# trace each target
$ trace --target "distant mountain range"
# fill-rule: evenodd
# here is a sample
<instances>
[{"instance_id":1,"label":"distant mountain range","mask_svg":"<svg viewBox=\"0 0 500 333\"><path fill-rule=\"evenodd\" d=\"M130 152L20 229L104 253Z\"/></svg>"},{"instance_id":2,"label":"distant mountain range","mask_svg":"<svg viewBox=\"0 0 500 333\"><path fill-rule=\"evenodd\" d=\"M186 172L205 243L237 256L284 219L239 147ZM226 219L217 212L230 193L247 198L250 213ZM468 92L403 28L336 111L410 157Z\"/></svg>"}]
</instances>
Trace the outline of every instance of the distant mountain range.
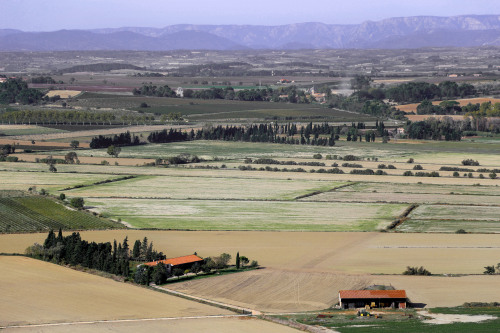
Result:
<instances>
[{"instance_id":1,"label":"distant mountain range","mask_svg":"<svg viewBox=\"0 0 500 333\"><path fill-rule=\"evenodd\" d=\"M433 17L427 16L392 18L374 22L368 21L361 24L343 25L316 23L303 23L275 26L235 25L174 25L163 28L151 28L131 27L87 30L63 30L51 32L27 32L11 29L0 29L0 51L55 51L78 50L137 50L162 51L186 49L193 50L233 50L256 49L343 49L352 48L365 49L376 48L391 49L433 47L455 47L500 46L500 15L468 15L449 17Z\"/></svg>"}]
</instances>

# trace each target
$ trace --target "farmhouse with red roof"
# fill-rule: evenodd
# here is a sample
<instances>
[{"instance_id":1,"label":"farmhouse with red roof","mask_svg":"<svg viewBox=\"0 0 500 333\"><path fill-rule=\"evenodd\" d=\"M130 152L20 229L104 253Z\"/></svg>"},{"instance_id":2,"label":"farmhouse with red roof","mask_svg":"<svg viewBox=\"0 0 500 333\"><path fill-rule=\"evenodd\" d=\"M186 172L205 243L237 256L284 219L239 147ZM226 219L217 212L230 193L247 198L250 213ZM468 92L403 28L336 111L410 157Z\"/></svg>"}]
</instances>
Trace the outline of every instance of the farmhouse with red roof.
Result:
<instances>
[{"instance_id":1,"label":"farmhouse with red roof","mask_svg":"<svg viewBox=\"0 0 500 333\"><path fill-rule=\"evenodd\" d=\"M385 307L400 308L406 308L407 302L407 298L405 290L339 290L339 303L341 308L346 309L358 308L368 306L381 308Z\"/></svg>"},{"instance_id":2,"label":"farmhouse with red roof","mask_svg":"<svg viewBox=\"0 0 500 333\"><path fill-rule=\"evenodd\" d=\"M179 268L184 270L186 269L190 269L195 263L199 263L201 265L203 264L204 260L196 255L189 255L185 256L156 261L145 263L145 265L150 266L156 266L159 262L163 263L169 270L173 268Z\"/></svg>"}]
</instances>

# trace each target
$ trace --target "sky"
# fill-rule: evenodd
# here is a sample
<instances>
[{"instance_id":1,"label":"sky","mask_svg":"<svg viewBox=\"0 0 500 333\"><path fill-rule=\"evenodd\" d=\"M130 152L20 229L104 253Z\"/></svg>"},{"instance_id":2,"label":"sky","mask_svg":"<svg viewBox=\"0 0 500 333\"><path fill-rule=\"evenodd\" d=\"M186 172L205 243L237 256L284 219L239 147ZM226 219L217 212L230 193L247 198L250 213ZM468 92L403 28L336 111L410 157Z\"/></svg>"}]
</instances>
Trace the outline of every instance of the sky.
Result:
<instances>
[{"instance_id":1,"label":"sky","mask_svg":"<svg viewBox=\"0 0 500 333\"><path fill-rule=\"evenodd\" d=\"M163 27L175 24L227 24L278 25L307 22L320 22L330 24L357 24L368 20L375 21L393 17L430 15L431 16L450 16L470 14L500 14L500 0L326 0L253 0L249 1L233 0L80 0L0 0L0 29L12 28L27 31L51 31L65 29L84 29L130 27Z\"/></svg>"}]
</instances>

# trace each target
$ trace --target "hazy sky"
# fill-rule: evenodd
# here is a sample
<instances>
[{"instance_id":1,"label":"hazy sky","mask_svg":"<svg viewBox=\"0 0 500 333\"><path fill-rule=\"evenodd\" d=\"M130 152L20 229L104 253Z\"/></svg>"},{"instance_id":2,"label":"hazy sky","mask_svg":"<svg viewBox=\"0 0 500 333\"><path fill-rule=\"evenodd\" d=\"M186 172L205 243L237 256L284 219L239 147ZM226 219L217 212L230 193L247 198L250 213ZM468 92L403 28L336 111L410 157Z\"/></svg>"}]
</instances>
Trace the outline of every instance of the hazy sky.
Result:
<instances>
[{"instance_id":1,"label":"hazy sky","mask_svg":"<svg viewBox=\"0 0 500 333\"><path fill-rule=\"evenodd\" d=\"M192 24L241 24L276 25L305 22L320 22L332 24L354 24L369 20L374 21L392 17L428 15L437 16L450 16L468 14L500 14L500 0L327 0L253 0L247 1L235 0L77 0L0 0L0 28L11 28L29 31L49 31L63 29L81 29L134 26L141 27L163 27L168 25L185 23Z\"/></svg>"}]
</instances>

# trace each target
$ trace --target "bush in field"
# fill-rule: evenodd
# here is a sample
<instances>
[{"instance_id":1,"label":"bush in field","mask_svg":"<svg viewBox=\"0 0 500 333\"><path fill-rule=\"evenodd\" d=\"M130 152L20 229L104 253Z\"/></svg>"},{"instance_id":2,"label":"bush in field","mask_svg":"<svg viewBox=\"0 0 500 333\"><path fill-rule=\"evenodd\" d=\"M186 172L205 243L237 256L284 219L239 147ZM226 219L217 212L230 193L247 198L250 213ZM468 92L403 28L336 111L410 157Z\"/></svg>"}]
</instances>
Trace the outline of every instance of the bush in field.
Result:
<instances>
[{"instance_id":1,"label":"bush in field","mask_svg":"<svg viewBox=\"0 0 500 333\"><path fill-rule=\"evenodd\" d=\"M81 209L84 207L84 199L80 197L75 197L70 200L71 207L72 205L74 208Z\"/></svg>"},{"instance_id":2,"label":"bush in field","mask_svg":"<svg viewBox=\"0 0 500 333\"><path fill-rule=\"evenodd\" d=\"M315 159L322 159L322 154L316 153L318 154L314 154L313 157Z\"/></svg>"},{"instance_id":3,"label":"bush in field","mask_svg":"<svg viewBox=\"0 0 500 333\"><path fill-rule=\"evenodd\" d=\"M462 161L462 165L471 166L479 166L480 164L477 160L469 159L465 159Z\"/></svg>"},{"instance_id":4,"label":"bush in field","mask_svg":"<svg viewBox=\"0 0 500 333\"><path fill-rule=\"evenodd\" d=\"M415 165L413 168L413 170L423 170L423 167L420 165Z\"/></svg>"},{"instance_id":5,"label":"bush in field","mask_svg":"<svg viewBox=\"0 0 500 333\"><path fill-rule=\"evenodd\" d=\"M493 266L485 266L485 272L484 270L483 274L491 275L495 274L495 267Z\"/></svg>"},{"instance_id":6,"label":"bush in field","mask_svg":"<svg viewBox=\"0 0 500 333\"><path fill-rule=\"evenodd\" d=\"M491 172L489 175L490 178L492 179L496 179L497 178L497 174L495 172Z\"/></svg>"},{"instance_id":7,"label":"bush in field","mask_svg":"<svg viewBox=\"0 0 500 333\"><path fill-rule=\"evenodd\" d=\"M360 158L356 156L352 155L345 155L343 158L344 161L356 161L360 160Z\"/></svg>"},{"instance_id":8,"label":"bush in field","mask_svg":"<svg viewBox=\"0 0 500 333\"><path fill-rule=\"evenodd\" d=\"M456 171L453 173L453 177L459 177L460 176L459 172Z\"/></svg>"},{"instance_id":9,"label":"bush in field","mask_svg":"<svg viewBox=\"0 0 500 333\"><path fill-rule=\"evenodd\" d=\"M413 267L407 266L407 268L403 273L403 275L421 275L428 276L432 274L427 270L421 266L422 267Z\"/></svg>"},{"instance_id":10,"label":"bush in field","mask_svg":"<svg viewBox=\"0 0 500 333\"><path fill-rule=\"evenodd\" d=\"M414 159L412 158L411 158L406 162L409 163L414 163Z\"/></svg>"},{"instance_id":11,"label":"bush in field","mask_svg":"<svg viewBox=\"0 0 500 333\"><path fill-rule=\"evenodd\" d=\"M413 176L414 175L413 172L408 170L409 171L405 171L403 174L403 176Z\"/></svg>"},{"instance_id":12,"label":"bush in field","mask_svg":"<svg viewBox=\"0 0 500 333\"><path fill-rule=\"evenodd\" d=\"M467 234L467 232L463 229L459 229L454 233L459 234Z\"/></svg>"}]
</instances>

